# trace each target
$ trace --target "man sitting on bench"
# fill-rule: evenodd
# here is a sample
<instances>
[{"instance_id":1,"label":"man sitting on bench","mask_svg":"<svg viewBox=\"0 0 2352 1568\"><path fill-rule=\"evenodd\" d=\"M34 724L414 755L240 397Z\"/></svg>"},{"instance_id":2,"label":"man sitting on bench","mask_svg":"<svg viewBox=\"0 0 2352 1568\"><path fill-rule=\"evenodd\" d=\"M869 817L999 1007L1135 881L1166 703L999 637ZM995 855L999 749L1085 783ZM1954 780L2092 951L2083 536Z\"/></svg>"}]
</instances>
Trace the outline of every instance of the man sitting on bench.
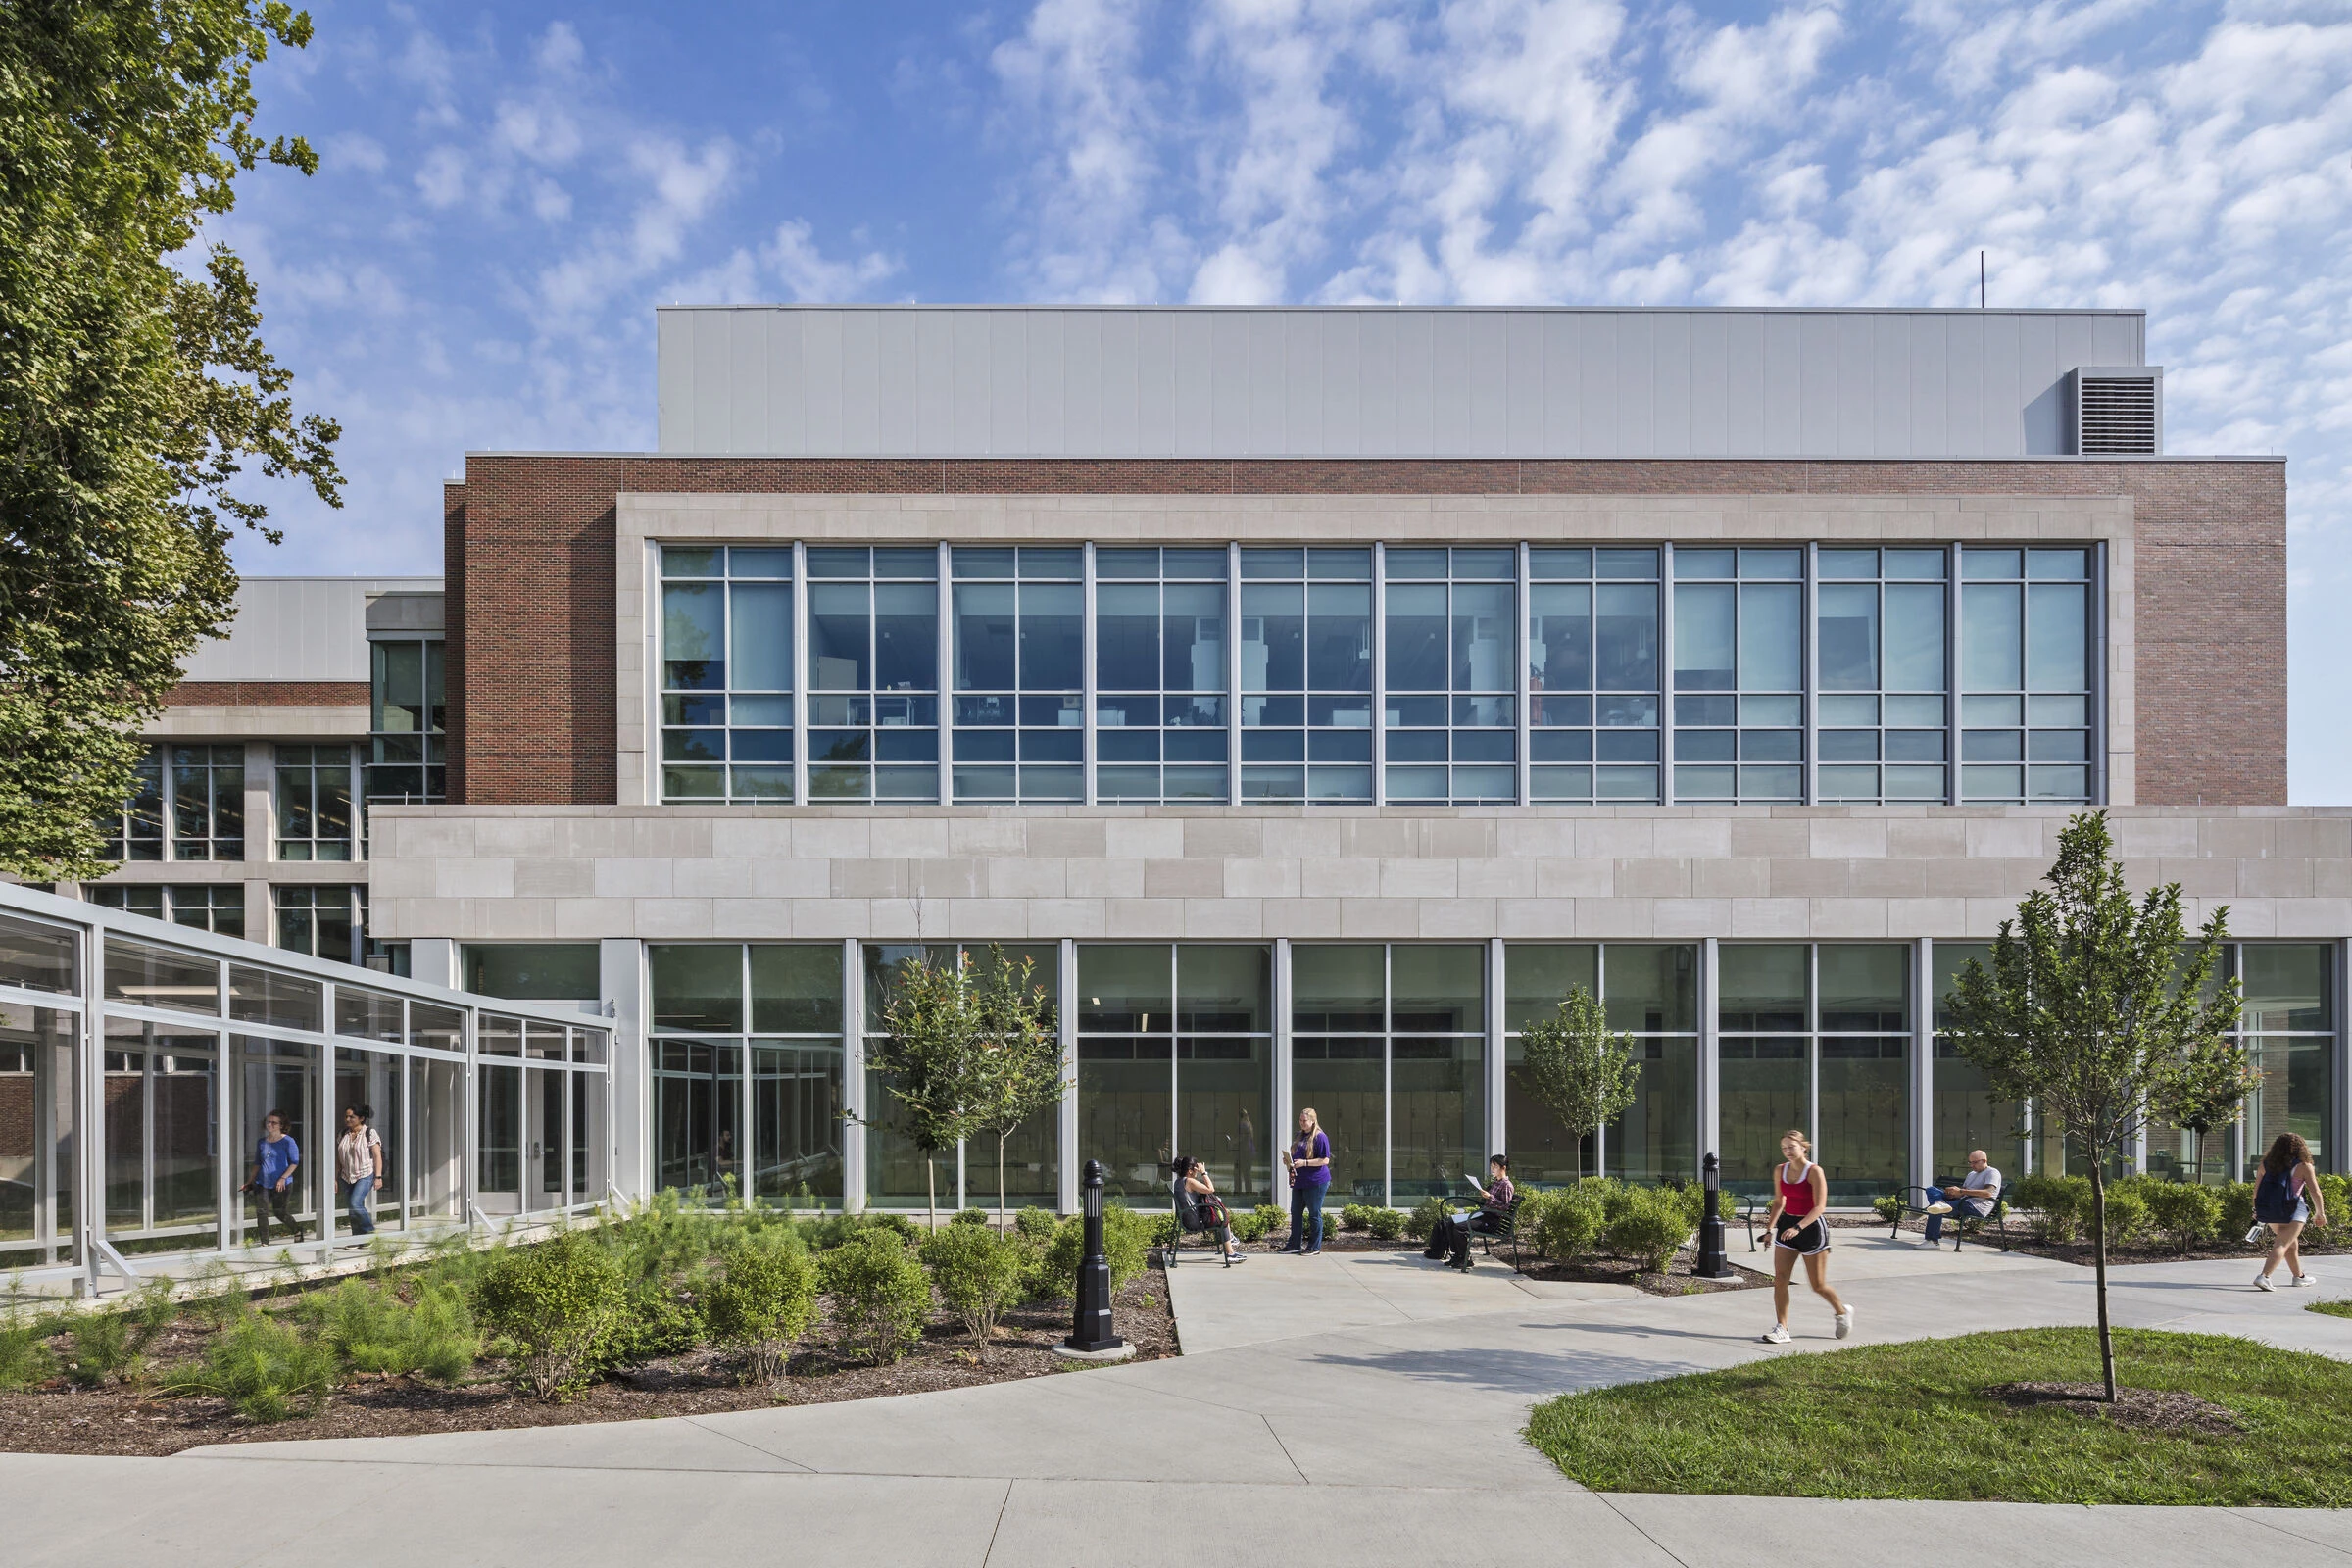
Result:
<instances>
[{"instance_id":1,"label":"man sitting on bench","mask_svg":"<svg viewBox=\"0 0 2352 1568\"><path fill-rule=\"evenodd\" d=\"M1464 1271L1471 1269L1470 1245L1474 1233L1498 1234L1510 1213L1516 1190L1508 1175L1508 1157L1499 1153L1490 1157L1491 1183L1480 1189L1481 1206L1477 1212L1459 1216L1449 1211L1439 1219L1423 1255L1433 1261L1445 1257L1449 1267Z\"/></svg>"},{"instance_id":2,"label":"man sitting on bench","mask_svg":"<svg viewBox=\"0 0 2352 1568\"><path fill-rule=\"evenodd\" d=\"M2002 1174L1990 1165L1984 1150L1969 1152L1967 1158L1969 1173L1959 1185L1945 1185L1938 1190L1954 1220L1981 1219L1990 1215L2003 1186ZM1946 1214L1931 1211L1927 1214L1923 1247L1938 1246Z\"/></svg>"},{"instance_id":3,"label":"man sitting on bench","mask_svg":"<svg viewBox=\"0 0 2352 1568\"><path fill-rule=\"evenodd\" d=\"M1221 1246L1227 1265L1246 1260L1232 1234L1229 1216L1204 1164L1187 1155L1178 1153L1171 1163L1178 1223L1183 1231L1212 1234Z\"/></svg>"}]
</instances>

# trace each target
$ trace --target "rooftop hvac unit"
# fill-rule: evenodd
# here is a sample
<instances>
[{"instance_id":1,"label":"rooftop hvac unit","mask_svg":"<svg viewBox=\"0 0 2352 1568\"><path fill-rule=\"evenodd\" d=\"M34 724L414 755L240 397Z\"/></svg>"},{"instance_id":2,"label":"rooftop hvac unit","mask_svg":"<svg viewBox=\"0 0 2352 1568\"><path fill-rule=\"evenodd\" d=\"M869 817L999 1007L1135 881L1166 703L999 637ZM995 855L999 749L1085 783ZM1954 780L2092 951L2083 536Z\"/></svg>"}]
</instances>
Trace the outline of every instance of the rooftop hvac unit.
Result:
<instances>
[{"instance_id":1,"label":"rooftop hvac unit","mask_svg":"<svg viewBox=\"0 0 2352 1568\"><path fill-rule=\"evenodd\" d=\"M2084 456L2117 455L2155 455L2162 451L2162 368L2153 367L2084 368L2069 370L2065 383L2073 453Z\"/></svg>"}]
</instances>

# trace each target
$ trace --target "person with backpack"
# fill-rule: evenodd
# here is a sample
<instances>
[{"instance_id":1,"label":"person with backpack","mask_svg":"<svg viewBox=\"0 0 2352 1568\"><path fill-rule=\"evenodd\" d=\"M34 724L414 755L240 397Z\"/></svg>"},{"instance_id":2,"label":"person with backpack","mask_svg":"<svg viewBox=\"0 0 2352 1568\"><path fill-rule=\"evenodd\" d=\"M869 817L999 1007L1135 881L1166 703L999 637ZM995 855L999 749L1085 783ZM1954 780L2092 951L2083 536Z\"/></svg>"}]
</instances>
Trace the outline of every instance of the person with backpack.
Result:
<instances>
[{"instance_id":1,"label":"person with backpack","mask_svg":"<svg viewBox=\"0 0 2352 1568\"><path fill-rule=\"evenodd\" d=\"M381 1138L371 1126L372 1106L362 1104L344 1110L344 1133L337 1145L338 1177L344 1188L352 1234L359 1237L372 1234L376 1228L369 1206L369 1197L379 1187L384 1174L384 1147Z\"/></svg>"},{"instance_id":2,"label":"person with backpack","mask_svg":"<svg viewBox=\"0 0 2352 1568\"><path fill-rule=\"evenodd\" d=\"M2264 1264L2254 1281L2255 1288L2266 1293L2275 1289L2270 1278L2282 1261L2288 1265L2292 1287L2309 1287L2317 1284L2315 1277L2302 1272L2298 1240L2308 1224L2328 1224L2323 1191L2305 1139L2291 1132L2281 1132L2264 1156L2254 1195L2254 1218L2270 1226L2272 1235Z\"/></svg>"},{"instance_id":3,"label":"person with backpack","mask_svg":"<svg viewBox=\"0 0 2352 1568\"><path fill-rule=\"evenodd\" d=\"M1178 1153L1171 1162L1176 1219L1181 1232L1210 1233L1220 1243L1227 1265L1247 1260L1232 1233L1230 1216L1204 1164L1191 1156Z\"/></svg>"}]
</instances>

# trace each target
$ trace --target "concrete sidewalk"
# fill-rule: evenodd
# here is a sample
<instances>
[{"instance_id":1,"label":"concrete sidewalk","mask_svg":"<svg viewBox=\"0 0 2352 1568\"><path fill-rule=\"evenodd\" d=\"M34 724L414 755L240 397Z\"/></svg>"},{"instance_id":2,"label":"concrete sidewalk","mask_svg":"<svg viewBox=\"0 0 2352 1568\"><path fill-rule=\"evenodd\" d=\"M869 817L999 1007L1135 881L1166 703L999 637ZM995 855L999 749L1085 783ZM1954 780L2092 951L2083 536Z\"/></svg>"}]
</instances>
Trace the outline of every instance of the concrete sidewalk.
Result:
<instances>
[{"instance_id":1,"label":"concrete sidewalk","mask_svg":"<svg viewBox=\"0 0 2352 1568\"><path fill-rule=\"evenodd\" d=\"M1787 1348L1759 1343L1771 1306L1761 1291L1666 1299L1609 1288L1537 1285L1494 1264L1454 1276L1406 1254L1330 1254L1314 1259L1258 1256L1236 1270L1187 1265L1171 1281L1184 1357L947 1393L684 1419L411 1438L236 1445L153 1461L0 1455L0 1562L24 1565L90 1561L243 1564L273 1553L279 1526L254 1523L254 1498L285 1499L302 1509L303 1531L347 1562L641 1564L745 1551L801 1562L1075 1563L1137 1550L1183 1563L1262 1562L1313 1540L1316 1553L1363 1562L1748 1563L1779 1552L1812 1564L2116 1562L2142 1568L2282 1550L2320 1561L2352 1560L2352 1520L2347 1515L1588 1494L1518 1439L1530 1404L1558 1392L1832 1348L1827 1309L1800 1294ZM1860 1342L2089 1320L2086 1272L1997 1252L1931 1253L1907 1245L1841 1239L1833 1272L1858 1309ZM2300 1311L2316 1292L2252 1293L2233 1262L2119 1269L2113 1301L2123 1324L2234 1333L2352 1359L2352 1321Z\"/></svg>"}]
</instances>

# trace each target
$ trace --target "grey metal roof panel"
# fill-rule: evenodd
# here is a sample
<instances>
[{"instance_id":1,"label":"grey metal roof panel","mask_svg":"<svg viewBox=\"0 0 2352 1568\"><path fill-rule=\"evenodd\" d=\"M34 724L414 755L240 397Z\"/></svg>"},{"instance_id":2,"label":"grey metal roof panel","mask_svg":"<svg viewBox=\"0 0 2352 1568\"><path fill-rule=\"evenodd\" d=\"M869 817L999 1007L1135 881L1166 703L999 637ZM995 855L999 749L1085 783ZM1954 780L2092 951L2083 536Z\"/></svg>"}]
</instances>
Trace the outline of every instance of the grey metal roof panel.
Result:
<instances>
[{"instance_id":1,"label":"grey metal roof panel","mask_svg":"<svg viewBox=\"0 0 2352 1568\"><path fill-rule=\"evenodd\" d=\"M660 451L708 455L994 457L2014 457L2063 454L2058 383L2076 365L2144 363L2144 313L2131 311L1472 308L956 306L679 306L659 311Z\"/></svg>"},{"instance_id":2,"label":"grey metal roof panel","mask_svg":"<svg viewBox=\"0 0 2352 1568\"><path fill-rule=\"evenodd\" d=\"M438 594L444 581L435 575L411 577L246 577L239 584L236 614L225 639L200 641L182 675L188 681L367 681L370 676L366 616L370 600L384 594Z\"/></svg>"}]
</instances>

